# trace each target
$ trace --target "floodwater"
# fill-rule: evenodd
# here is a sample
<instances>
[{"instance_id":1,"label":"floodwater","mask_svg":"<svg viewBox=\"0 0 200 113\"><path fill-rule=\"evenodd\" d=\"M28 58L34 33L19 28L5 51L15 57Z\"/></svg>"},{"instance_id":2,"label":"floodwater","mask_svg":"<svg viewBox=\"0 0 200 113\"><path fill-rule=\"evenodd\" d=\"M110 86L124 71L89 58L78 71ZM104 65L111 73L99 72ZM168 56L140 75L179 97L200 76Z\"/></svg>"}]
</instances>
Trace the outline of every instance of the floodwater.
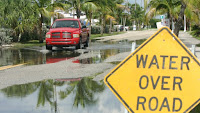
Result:
<instances>
[{"instance_id":1,"label":"floodwater","mask_svg":"<svg viewBox=\"0 0 200 113\"><path fill-rule=\"evenodd\" d=\"M3 113L124 113L125 109L124 107L115 96L107 87L102 81L93 81L94 75L93 77L75 78L58 79L50 80L45 80L32 83L18 85L10 86L6 88L0 90L0 112ZM189 113L199 113L200 104Z\"/></svg>"},{"instance_id":2,"label":"floodwater","mask_svg":"<svg viewBox=\"0 0 200 113\"><path fill-rule=\"evenodd\" d=\"M84 77L86 78L63 79L48 80L40 81L32 83L25 84L12 86L0 90L0 112L3 113L124 113L125 108L123 106L112 93L104 84L103 81L94 81L92 78L94 77Z\"/></svg>"},{"instance_id":3,"label":"floodwater","mask_svg":"<svg viewBox=\"0 0 200 113\"><path fill-rule=\"evenodd\" d=\"M72 58L80 56L82 54L88 53L92 54L93 53L97 53L97 55L89 58L77 59L72 62L75 63L89 64L94 63L100 63L106 59L107 57L118 54L118 53L130 51L131 47L131 46L130 42L124 41L120 42L106 42L108 43L101 42L103 43L97 42L92 42L90 49L88 49L82 50L85 52L81 52L70 48L64 49L56 48L55 47L53 51L49 51L44 48L46 47L36 47L20 49L0 49L0 68L1 66L14 65L21 64L32 65L45 64L54 63L65 60L72 59Z\"/></svg>"},{"instance_id":4,"label":"floodwater","mask_svg":"<svg viewBox=\"0 0 200 113\"><path fill-rule=\"evenodd\" d=\"M125 109L124 107L115 96L107 87L102 81L93 81L94 76L89 77L79 78L53 79L46 80L30 83L11 86L0 90L0 113L124 113ZM72 60L72 63L92 64L96 63L100 63L110 56L123 52L127 52L131 50L131 43L126 41L120 41L122 42L92 43L90 47L82 52L68 49L60 50L49 51L45 50L45 47L37 48L13 49L0 49L0 66L12 65L24 63L27 63L27 65L34 65L43 64L54 63L65 60L72 59L86 53L100 53L93 57L92 57L75 60ZM193 109L190 113L200 113L200 104ZM112 62L114 65L120 62ZM139 45L142 42L138 41Z\"/></svg>"}]
</instances>

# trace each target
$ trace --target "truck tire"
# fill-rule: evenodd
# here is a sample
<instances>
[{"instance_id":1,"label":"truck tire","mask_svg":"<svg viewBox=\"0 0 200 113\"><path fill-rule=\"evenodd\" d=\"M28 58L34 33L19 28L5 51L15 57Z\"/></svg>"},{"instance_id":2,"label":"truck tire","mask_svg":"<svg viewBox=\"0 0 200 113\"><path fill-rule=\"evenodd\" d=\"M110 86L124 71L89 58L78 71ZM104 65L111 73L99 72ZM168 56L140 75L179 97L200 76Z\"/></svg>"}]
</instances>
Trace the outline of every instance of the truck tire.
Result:
<instances>
[{"instance_id":1,"label":"truck tire","mask_svg":"<svg viewBox=\"0 0 200 113\"><path fill-rule=\"evenodd\" d=\"M48 50L52 50L52 46L50 45L46 45L46 49Z\"/></svg>"}]
</instances>

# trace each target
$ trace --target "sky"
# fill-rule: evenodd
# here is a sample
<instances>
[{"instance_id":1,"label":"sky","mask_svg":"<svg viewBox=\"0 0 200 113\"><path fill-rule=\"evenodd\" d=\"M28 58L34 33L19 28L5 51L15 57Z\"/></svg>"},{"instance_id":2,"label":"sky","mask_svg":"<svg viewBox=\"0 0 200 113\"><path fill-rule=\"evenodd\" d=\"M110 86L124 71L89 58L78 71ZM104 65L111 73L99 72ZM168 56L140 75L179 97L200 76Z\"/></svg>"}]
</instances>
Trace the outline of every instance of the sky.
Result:
<instances>
[{"instance_id":1,"label":"sky","mask_svg":"<svg viewBox=\"0 0 200 113\"><path fill-rule=\"evenodd\" d=\"M136 0L137 4L142 5L143 8L144 5L144 0ZM132 4L136 3L135 2L135 0L125 0L123 1L127 1L131 3Z\"/></svg>"}]
</instances>

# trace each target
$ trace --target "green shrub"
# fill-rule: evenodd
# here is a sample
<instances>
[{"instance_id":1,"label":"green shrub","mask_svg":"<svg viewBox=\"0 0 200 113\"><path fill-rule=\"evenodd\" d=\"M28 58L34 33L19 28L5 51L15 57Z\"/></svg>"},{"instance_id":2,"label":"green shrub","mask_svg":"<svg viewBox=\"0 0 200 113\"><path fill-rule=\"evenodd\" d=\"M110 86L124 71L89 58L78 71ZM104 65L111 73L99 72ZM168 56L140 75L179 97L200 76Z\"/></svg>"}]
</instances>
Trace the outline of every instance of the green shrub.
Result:
<instances>
[{"instance_id":1,"label":"green shrub","mask_svg":"<svg viewBox=\"0 0 200 113\"><path fill-rule=\"evenodd\" d=\"M39 35L38 35L37 31L27 32L26 31L22 33L21 36L20 42L27 42L31 40L38 40ZM45 37L44 33L45 34L44 32L43 32L43 37Z\"/></svg>"},{"instance_id":2,"label":"green shrub","mask_svg":"<svg viewBox=\"0 0 200 113\"><path fill-rule=\"evenodd\" d=\"M151 26L151 28L157 28L156 22L160 22L162 20L158 19L151 19L149 22Z\"/></svg>"},{"instance_id":3,"label":"green shrub","mask_svg":"<svg viewBox=\"0 0 200 113\"><path fill-rule=\"evenodd\" d=\"M200 26L194 25L193 27L192 25L192 30L191 34L196 37L200 37Z\"/></svg>"},{"instance_id":4,"label":"green shrub","mask_svg":"<svg viewBox=\"0 0 200 113\"><path fill-rule=\"evenodd\" d=\"M133 26L129 26L129 30L133 30Z\"/></svg>"},{"instance_id":5,"label":"green shrub","mask_svg":"<svg viewBox=\"0 0 200 113\"><path fill-rule=\"evenodd\" d=\"M100 34L101 32L101 26L92 26L91 29L91 34ZM104 33L109 33L110 25L106 25L104 29ZM111 30L113 32L117 32L117 28L113 28L113 26Z\"/></svg>"},{"instance_id":6,"label":"green shrub","mask_svg":"<svg viewBox=\"0 0 200 113\"><path fill-rule=\"evenodd\" d=\"M2 32L0 32L0 45L8 44L12 44L11 43L12 38L10 36L6 36L6 33Z\"/></svg>"},{"instance_id":7,"label":"green shrub","mask_svg":"<svg viewBox=\"0 0 200 113\"><path fill-rule=\"evenodd\" d=\"M12 40L12 37L11 39L10 35L12 31L7 29L0 29L0 45L9 44L11 44Z\"/></svg>"},{"instance_id":8,"label":"green shrub","mask_svg":"<svg viewBox=\"0 0 200 113\"><path fill-rule=\"evenodd\" d=\"M91 34L100 34L101 32L101 27L99 26L92 26L91 30Z\"/></svg>"},{"instance_id":9,"label":"green shrub","mask_svg":"<svg viewBox=\"0 0 200 113\"><path fill-rule=\"evenodd\" d=\"M108 25L106 25L104 29L104 33L109 33L110 26Z\"/></svg>"}]
</instances>

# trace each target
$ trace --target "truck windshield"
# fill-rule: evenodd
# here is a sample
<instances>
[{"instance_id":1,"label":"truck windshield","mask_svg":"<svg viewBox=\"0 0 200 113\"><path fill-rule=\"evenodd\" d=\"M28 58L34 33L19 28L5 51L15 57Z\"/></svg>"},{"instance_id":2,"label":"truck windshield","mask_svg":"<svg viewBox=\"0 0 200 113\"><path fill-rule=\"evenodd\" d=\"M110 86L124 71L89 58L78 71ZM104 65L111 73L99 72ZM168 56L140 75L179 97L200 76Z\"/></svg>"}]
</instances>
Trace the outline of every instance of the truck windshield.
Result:
<instances>
[{"instance_id":1,"label":"truck windshield","mask_svg":"<svg viewBox=\"0 0 200 113\"><path fill-rule=\"evenodd\" d=\"M55 21L53 25L52 24L52 28L59 28L66 27L75 28L79 28L79 26L78 21L72 20L58 20L60 21Z\"/></svg>"}]
</instances>

